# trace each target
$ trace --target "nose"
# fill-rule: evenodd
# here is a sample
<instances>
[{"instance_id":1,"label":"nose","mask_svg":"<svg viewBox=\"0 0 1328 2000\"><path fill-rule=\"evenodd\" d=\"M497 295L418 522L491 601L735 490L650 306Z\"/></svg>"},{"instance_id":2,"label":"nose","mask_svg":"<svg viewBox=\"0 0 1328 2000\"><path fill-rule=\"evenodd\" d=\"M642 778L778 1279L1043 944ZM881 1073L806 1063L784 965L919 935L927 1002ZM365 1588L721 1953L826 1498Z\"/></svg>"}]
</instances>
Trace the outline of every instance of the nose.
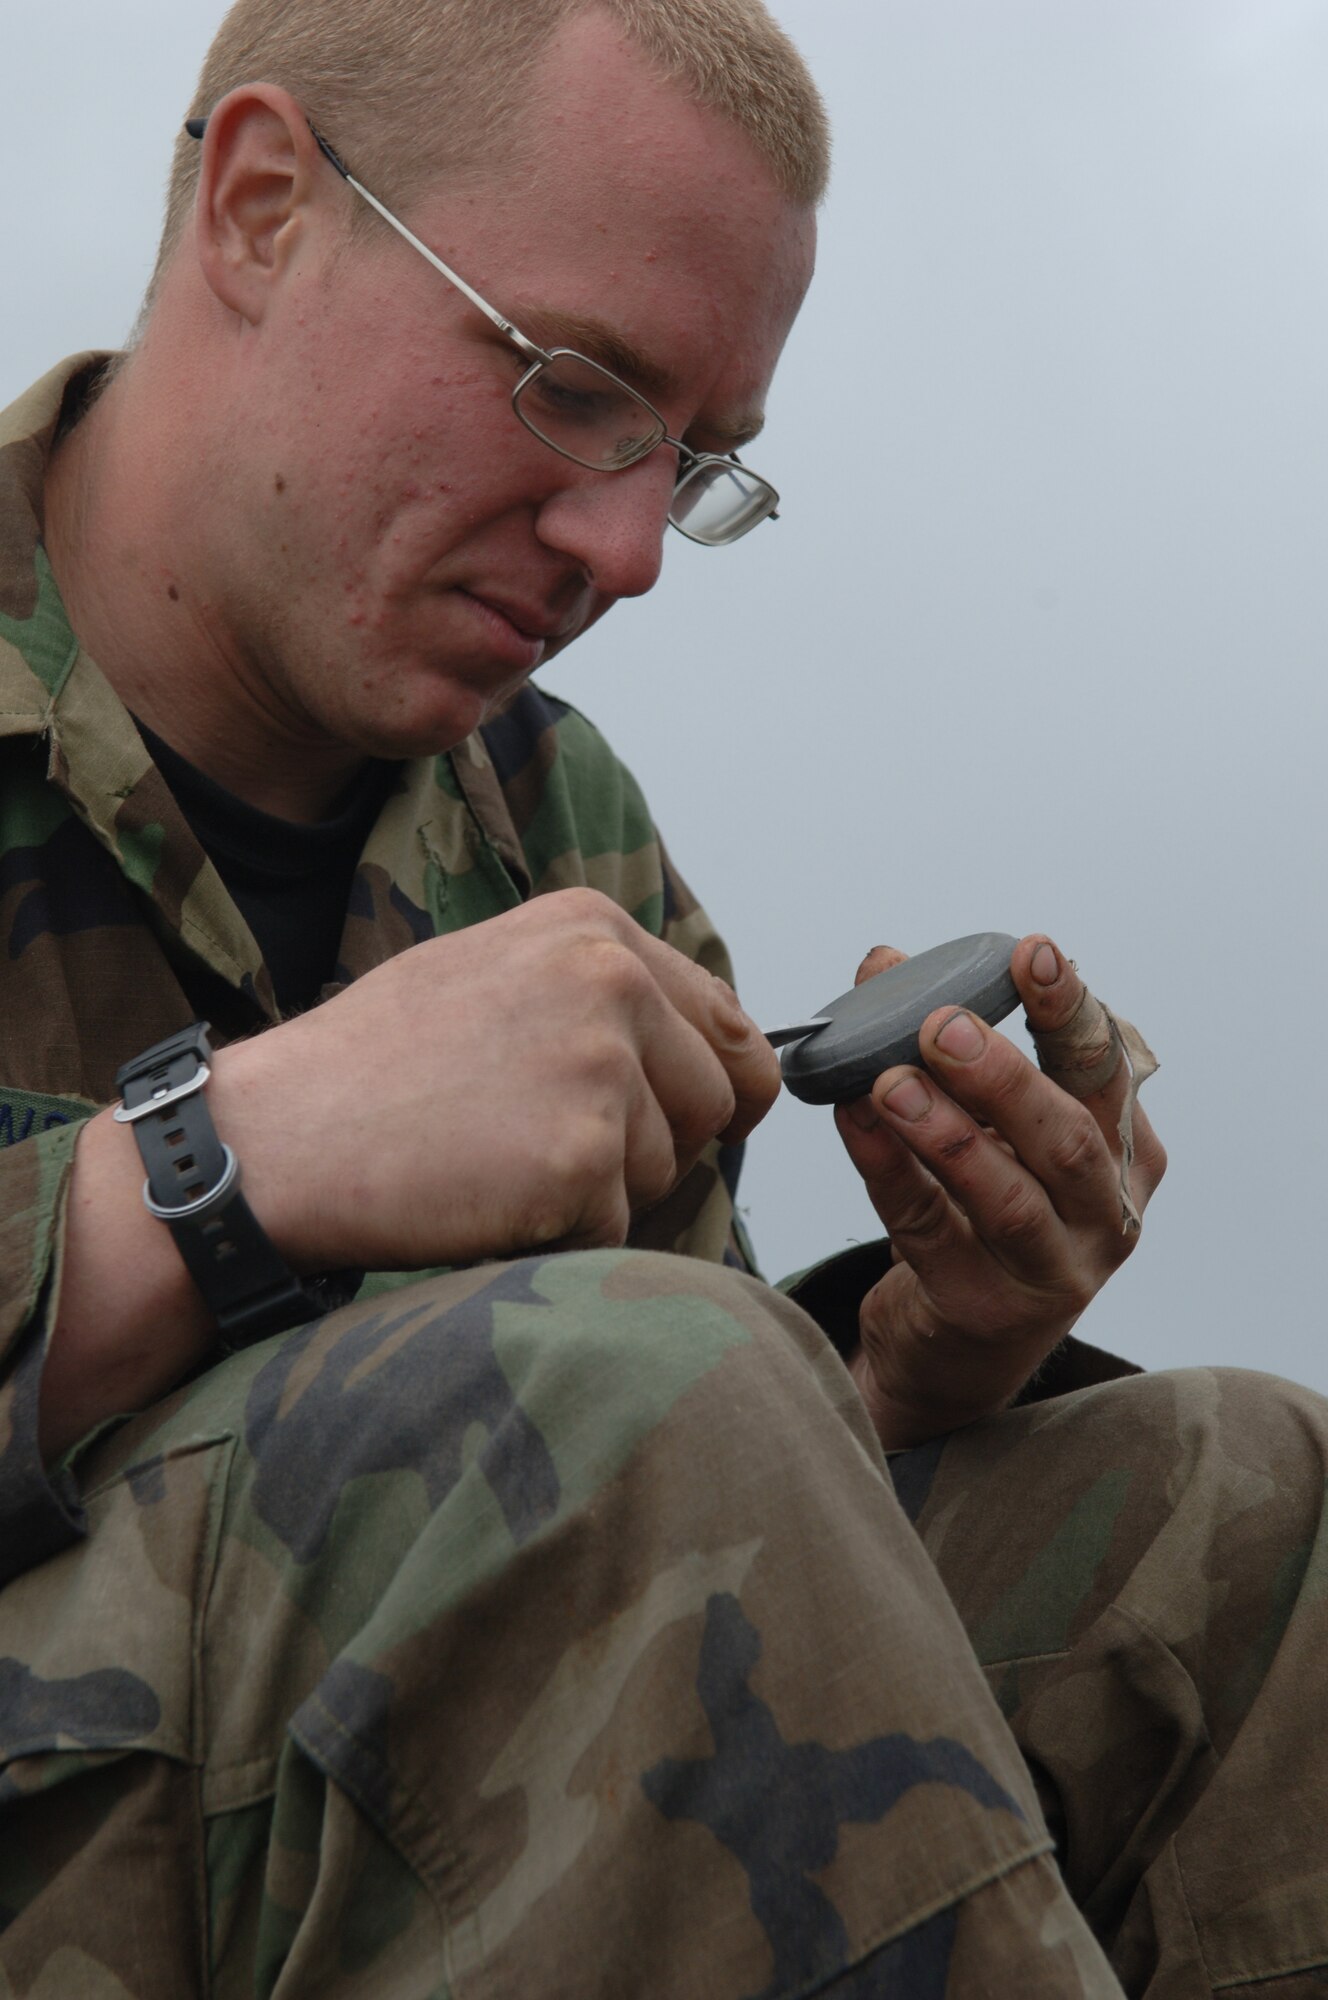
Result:
<instances>
[{"instance_id":1,"label":"nose","mask_svg":"<svg viewBox=\"0 0 1328 2000\"><path fill-rule=\"evenodd\" d=\"M535 527L541 542L583 566L596 593L613 598L637 596L649 591L657 581L662 563L663 541L676 474L675 453L661 448L634 466L618 472L587 472L562 486L540 506Z\"/></svg>"}]
</instances>

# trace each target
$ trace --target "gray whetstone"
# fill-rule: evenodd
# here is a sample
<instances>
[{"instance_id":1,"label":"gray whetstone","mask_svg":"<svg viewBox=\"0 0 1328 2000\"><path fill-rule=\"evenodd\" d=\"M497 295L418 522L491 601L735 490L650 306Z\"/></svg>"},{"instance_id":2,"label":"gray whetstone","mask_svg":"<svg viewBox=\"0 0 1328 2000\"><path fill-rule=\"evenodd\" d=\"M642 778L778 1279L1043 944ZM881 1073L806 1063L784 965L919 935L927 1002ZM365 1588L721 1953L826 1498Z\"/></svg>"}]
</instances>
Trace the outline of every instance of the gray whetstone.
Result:
<instances>
[{"instance_id":1,"label":"gray whetstone","mask_svg":"<svg viewBox=\"0 0 1328 2000\"><path fill-rule=\"evenodd\" d=\"M844 1102L867 1094L879 1073L894 1065L919 1063L918 1033L925 1019L935 1008L948 1005L964 1006L993 1026L1020 1004L1009 966L1017 938L1003 933L980 933L937 946L869 980L815 1011L830 1018L830 1024L785 1047L781 1060L784 1083L794 1095L811 1105Z\"/></svg>"}]
</instances>

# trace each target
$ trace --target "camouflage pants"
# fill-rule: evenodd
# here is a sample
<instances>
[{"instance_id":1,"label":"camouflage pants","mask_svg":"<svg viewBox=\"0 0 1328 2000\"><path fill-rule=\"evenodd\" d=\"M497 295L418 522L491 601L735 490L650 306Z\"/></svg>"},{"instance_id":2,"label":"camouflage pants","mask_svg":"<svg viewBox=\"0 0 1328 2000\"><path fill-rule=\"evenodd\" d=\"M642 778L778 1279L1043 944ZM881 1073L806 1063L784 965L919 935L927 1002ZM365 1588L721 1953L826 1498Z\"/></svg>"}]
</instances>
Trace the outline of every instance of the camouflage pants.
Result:
<instances>
[{"instance_id":1,"label":"camouflage pants","mask_svg":"<svg viewBox=\"0 0 1328 2000\"><path fill-rule=\"evenodd\" d=\"M1234 1987L1243 2000L1295 2000L1328 1990L1328 1752L1319 1726L1328 1588L1321 1520L1328 1413L1313 1397L1252 1376L1201 1374L1129 1380L1011 1413L892 1464L911 1530L845 1373L805 1316L757 1282L670 1257L611 1251L489 1267L430 1282L254 1348L86 1449L80 1462L91 1536L0 1596L0 1994L22 2000L495 1999L502 1996L957 2000L1120 1993L1066 1883L1131 1993L1180 2000Z\"/></svg>"}]
</instances>

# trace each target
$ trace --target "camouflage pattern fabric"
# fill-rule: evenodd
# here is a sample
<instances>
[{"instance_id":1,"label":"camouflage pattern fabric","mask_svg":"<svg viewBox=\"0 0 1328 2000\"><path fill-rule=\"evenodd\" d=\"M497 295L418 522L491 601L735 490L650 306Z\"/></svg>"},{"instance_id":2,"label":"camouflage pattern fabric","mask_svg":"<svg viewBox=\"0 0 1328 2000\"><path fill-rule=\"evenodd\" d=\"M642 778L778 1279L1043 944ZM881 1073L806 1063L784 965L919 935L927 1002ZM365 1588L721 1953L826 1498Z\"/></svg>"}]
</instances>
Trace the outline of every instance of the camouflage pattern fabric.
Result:
<instances>
[{"instance_id":1,"label":"camouflage pattern fabric","mask_svg":"<svg viewBox=\"0 0 1328 2000\"><path fill-rule=\"evenodd\" d=\"M485 2000L514 1995L792 2000L792 1996L1114 1995L1119 1991L1059 1880L1031 1781L983 1685L956 1618L899 1507L849 1377L807 1316L760 1282L691 1260L622 1251L534 1259L452 1275L259 1345L84 1450L75 1465L92 1535L0 1593L1 1995L176 2000L182 1995Z\"/></svg>"},{"instance_id":2,"label":"camouflage pattern fabric","mask_svg":"<svg viewBox=\"0 0 1328 2000\"><path fill-rule=\"evenodd\" d=\"M109 359L85 355L63 364L0 417L0 1068L0 1578L67 1543L80 1524L70 1494L48 1484L36 1456L34 1405L49 1306L58 1280L60 1216L76 1124L114 1096L114 1071L134 1053L201 1017L211 1020L217 1046L275 1019L271 980L252 935L161 777L124 706L73 635L41 542L43 469L62 415L94 394ZM420 940L478 923L541 893L585 884L606 893L647 929L712 970L731 976L723 945L665 855L638 787L595 729L567 704L527 686L507 713L446 756L409 763L370 835L353 883L335 977L323 997ZM747 1266L751 1258L733 1208L738 1152L717 1148L633 1231L634 1244ZM366 1296L410 1280L395 1273L370 1276Z\"/></svg>"},{"instance_id":3,"label":"camouflage pattern fabric","mask_svg":"<svg viewBox=\"0 0 1328 2000\"><path fill-rule=\"evenodd\" d=\"M991 1995L1304 2000L1328 1990L1326 1756L1313 1715L1328 1621L1327 1410L1317 1397L1250 1374L1187 1372L1107 1385L1006 1414L892 1461L893 1488L850 1381L810 1320L760 1282L676 1257L605 1252L518 1261L439 1279L260 1345L84 1448L74 1463L93 1533L0 1594L0 1995L126 2000L547 1995L969 2000ZM1024 1757L984 1687L956 1607ZM1106 1945L1117 1981L1065 1888Z\"/></svg>"},{"instance_id":4,"label":"camouflage pattern fabric","mask_svg":"<svg viewBox=\"0 0 1328 2000\"><path fill-rule=\"evenodd\" d=\"M1229 1992L1243 2000L1319 2000L1328 1992L1328 1751L1323 1723L1328 1631L1328 1405L1313 1393L1252 1372L1191 1370L1111 1383L1015 1411L891 1461L897 1487L952 1598L1037 1783L1067 1881L1128 1992L1165 2000Z\"/></svg>"},{"instance_id":5,"label":"camouflage pattern fabric","mask_svg":"<svg viewBox=\"0 0 1328 2000\"><path fill-rule=\"evenodd\" d=\"M0 1571L0 1828L0 2000L471 1996L901 1996L901 2000L1119 1994L1093 1928L1131 1994L1177 2000L1230 1988L1274 2000L1328 1991L1322 1759L1311 1703L1322 1659L1324 1406L1250 1377L1108 1381L1123 1365L1069 1343L1030 1405L892 1463L931 1560L906 1520L850 1382L812 1318L750 1276L732 1214L732 1161L707 1160L623 1250L370 1284L354 1307L220 1364L157 1409L103 1430L47 1475L36 1454L35 1401L59 1268L62 1203L77 1132L126 1055L204 1013L225 1039L273 1019L271 984L253 942L114 694L74 639L40 545L42 471L65 398L91 393L102 361L66 364L0 420ZM702 963L724 970L722 947L668 864L633 781L576 711L535 690L453 755L406 768L366 846L348 910L337 980L542 891L588 881ZM798 1286L840 1341L887 1250L863 1246Z\"/></svg>"}]
</instances>

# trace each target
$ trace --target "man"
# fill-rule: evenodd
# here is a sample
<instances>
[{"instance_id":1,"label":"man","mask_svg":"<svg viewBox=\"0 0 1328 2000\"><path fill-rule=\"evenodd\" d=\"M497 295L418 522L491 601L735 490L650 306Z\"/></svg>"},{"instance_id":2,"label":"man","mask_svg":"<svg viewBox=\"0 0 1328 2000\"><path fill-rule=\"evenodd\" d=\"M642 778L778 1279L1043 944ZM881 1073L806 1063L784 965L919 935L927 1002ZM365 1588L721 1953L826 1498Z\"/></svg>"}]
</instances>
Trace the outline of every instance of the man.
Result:
<instances>
[{"instance_id":1,"label":"man","mask_svg":"<svg viewBox=\"0 0 1328 2000\"><path fill-rule=\"evenodd\" d=\"M921 1068L888 1071L840 1127L891 1237L796 1288L851 1364L852 1380L805 1310L723 1265L733 1154L778 1087L773 1056L722 980L720 947L667 862L629 779L582 719L525 684L537 665L657 574L666 522L719 543L758 525L774 497L745 454L806 281L826 151L818 104L795 56L753 4L240 3L214 44L179 151L161 263L134 353L57 370L7 417L4 434L5 1103L0 1653L5 1819L0 1960L10 1991L82 1994L1109 1994L1119 1989L1054 1860L1130 1991L1300 1994L1328 1960L1321 1831L1268 1781L1304 1755L1286 1724L1325 1619L1311 1551L1323 1495L1322 1414L1312 1397L1257 1395L1209 1376L1138 1382L1064 1337L1128 1247L1163 1165L1118 1044L1051 941L1025 939L1014 970L1051 1075L960 1010L931 1018ZM954 1598L1015 1726L1026 1768L884 1470L884 1443Z\"/></svg>"}]
</instances>

